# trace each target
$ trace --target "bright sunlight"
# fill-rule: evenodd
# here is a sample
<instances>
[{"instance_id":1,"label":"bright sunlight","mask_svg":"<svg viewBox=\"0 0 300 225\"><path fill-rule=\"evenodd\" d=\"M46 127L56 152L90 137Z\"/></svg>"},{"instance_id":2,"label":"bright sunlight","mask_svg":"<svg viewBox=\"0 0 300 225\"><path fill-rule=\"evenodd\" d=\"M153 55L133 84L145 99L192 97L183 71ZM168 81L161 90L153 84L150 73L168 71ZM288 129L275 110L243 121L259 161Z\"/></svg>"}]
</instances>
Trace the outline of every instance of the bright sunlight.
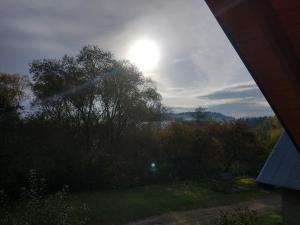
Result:
<instances>
[{"instance_id":1,"label":"bright sunlight","mask_svg":"<svg viewBox=\"0 0 300 225\"><path fill-rule=\"evenodd\" d=\"M150 40L139 40L132 45L129 50L128 55L129 60L137 66L141 71L146 72L150 71L156 68L160 58L159 49L157 45L154 41Z\"/></svg>"}]
</instances>

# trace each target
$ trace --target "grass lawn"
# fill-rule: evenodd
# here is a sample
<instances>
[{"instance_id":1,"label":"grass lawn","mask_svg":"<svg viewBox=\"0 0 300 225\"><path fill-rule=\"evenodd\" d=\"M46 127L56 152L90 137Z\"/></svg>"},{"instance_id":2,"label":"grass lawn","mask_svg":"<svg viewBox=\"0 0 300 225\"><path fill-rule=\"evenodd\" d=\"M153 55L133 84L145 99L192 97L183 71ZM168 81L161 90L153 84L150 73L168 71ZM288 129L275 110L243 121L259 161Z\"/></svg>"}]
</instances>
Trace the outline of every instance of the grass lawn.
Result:
<instances>
[{"instance_id":1,"label":"grass lawn","mask_svg":"<svg viewBox=\"0 0 300 225\"><path fill-rule=\"evenodd\" d=\"M281 225L283 224L281 212L277 211L278 212L273 212L263 215L260 219L260 223L266 225Z\"/></svg>"},{"instance_id":2,"label":"grass lawn","mask_svg":"<svg viewBox=\"0 0 300 225\"><path fill-rule=\"evenodd\" d=\"M142 219L151 216L158 215L172 211L185 210L196 208L203 208L228 204L252 199L256 199L270 195L274 193L258 188L253 179L245 178L241 178L231 183L225 182L209 181L168 184L156 185L133 188L125 190L101 191L78 193L71 193L70 200L74 205L78 205L83 202L87 204L90 210L92 224L118 225Z\"/></svg>"}]
</instances>

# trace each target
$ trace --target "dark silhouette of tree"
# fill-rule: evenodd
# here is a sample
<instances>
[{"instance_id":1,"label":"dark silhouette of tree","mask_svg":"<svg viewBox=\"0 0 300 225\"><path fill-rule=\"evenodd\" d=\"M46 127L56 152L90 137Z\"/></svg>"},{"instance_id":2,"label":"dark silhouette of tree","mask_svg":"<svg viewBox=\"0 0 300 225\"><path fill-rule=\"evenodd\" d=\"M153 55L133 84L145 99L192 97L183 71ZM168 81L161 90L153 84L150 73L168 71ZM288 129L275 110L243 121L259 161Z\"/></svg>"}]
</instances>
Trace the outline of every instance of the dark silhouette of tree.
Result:
<instances>
[{"instance_id":1,"label":"dark silhouette of tree","mask_svg":"<svg viewBox=\"0 0 300 225\"><path fill-rule=\"evenodd\" d=\"M22 126L22 119L20 115L22 109L21 102L25 97L25 89L28 84L28 80L27 77L14 74L5 74L1 73L0 76L0 189L2 184L6 184L15 185L14 180L17 179L12 172L18 167L15 162L19 155L17 146L19 142L20 130Z\"/></svg>"},{"instance_id":2,"label":"dark silhouette of tree","mask_svg":"<svg viewBox=\"0 0 300 225\"><path fill-rule=\"evenodd\" d=\"M109 185L111 179L120 184L121 177L130 177L130 174L123 175L129 169L122 157L133 154L134 144L123 146L127 139L132 139L128 135L139 131L140 126L160 119L163 108L161 104L161 97L152 81L143 77L141 73L135 66L124 60L120 61L114 59L111 53L102 50L95 46L85 46L76 57L66 56L60 59L52 59L34 60L30 65L30 71L33 76L32 90L36 98L34 103L40 110L35 116L39 126L48 125L43 127L46 136L39 137L48 145L42 147L47 149L47 160L50 158L57 163L63 158L74 159L68 163L75 173L85 177L81 180L86 183L95 183L101 179ZM65 165L63 163L56 167L62 169L58 172L62 172ZM54 168L49 168L45 171L54 170Z\"/></svg>"},{"instance_id":3,"label":"dark silhouette of tree","mask_svg":"<svg viewBox=\"0 0 300 225\"><path fill-rule=\"evenodd\" d=\"M208 121L209 121L210 118L208 118L208 115L205 108L201 107L197 107L195 110L194 117L195 115L195 119L197 123L202 124Z\"/></svg>"},{"instance_id":4,"label":"dark silhouette of tree","mask_svg":"<svg viewBox=\"0 0 300 225\"><path fill-rule=\"evenodd\" d=\"M0 73L0 125L2 125L3 126L5 122L11 122L15 121L18 117L19 111L17 110L21 109L21 102L25 95L25 87L28 83L28 82L25 76L21 76L16 74L8 74Z\"/></svg>"},{"instance_id":5,"label":"dark silhouette of tree","mask_svg":"<svg viewBox=\"0 0 300 225\"><path fill-rule=\"evenodd\" d=\"M110 52L106 52L95 46L85 46L76 57L65 56L61 59L57 60L46 59L33 61L30 67L30 71L33 75L33 90L36 97L36 102L41 108L41 113L47 118L58 121L62 123L72 123L75 129L84 129L86 153L92 157L99 148L93 139L92 135L95 134L95 127L101 126L102 131L102 142L114 149L120 138L127 128L134 126L142 122L153 120L156 114L160 113L161 105L160 101L161 97L150 79L145 79L139 71L131 64L127 61L119 61L115 60Z\"/></svg>"}]
</instances>

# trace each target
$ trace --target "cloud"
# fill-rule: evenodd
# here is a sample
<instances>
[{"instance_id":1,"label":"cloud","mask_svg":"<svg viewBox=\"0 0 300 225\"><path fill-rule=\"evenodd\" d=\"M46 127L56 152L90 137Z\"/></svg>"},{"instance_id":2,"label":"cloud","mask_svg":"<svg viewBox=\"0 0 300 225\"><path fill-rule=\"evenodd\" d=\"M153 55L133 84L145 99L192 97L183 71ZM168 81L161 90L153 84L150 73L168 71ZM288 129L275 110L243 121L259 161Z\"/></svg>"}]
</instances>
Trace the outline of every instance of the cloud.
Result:
<instances>
[{"instance_id":1,"label":"cloud","mask_svg":"<svg viewBox=\"0 0 300 225\"><path fill-rule=\"evenodd\" d=\"M198 96L198 100L199 99L207 102L206 107L210 110L219 112L236 117L264 116L269 116L274 114L268 103L265 99L263 95L255 83L243 83L237 85L229 86L212 92L204 95Z\"/></svg>"},{"instance_id":2,"label":"cloud","mask_svg":"<svg viewBox=\"0 0 300 225\"><path fill-rule=\"evenodd\" d=\"M264 99L264 97L255 83L250 83L248 84L240 84L232 86L227 87L220 90L215 91L206 95L199 96L198 98L203 99L213 100L238 99Z\"/></svg>"},{"instance_id":3,"label":"cloud","mask_svg":"<svg viewBox=\"0 0 300 225\"><path fill-rule=\"evenodd\" d=\"M158 67L148 75L152 77L157 84L158 90L162 93L163 101L167 106L194 107L203 104L219 104L224 103L225 99L215 99L222 93L216 93L205 98L197 98L221 87L227 87L240 83L253 82L250 75L207 6L204 0L121 0L66 0L62 1L56 0L0 0L0 72L28 74L28 65L33 59L48 58L61 58L64 54L76 55L83 46L89 44L95 44L104 49L112 51L116 58L123 59L127 57L128 50L133 43L142 38L152 39L160 46L161 60ZM236 93L225 90L228 97L235 98ZM244 95L252 95L244 91Z\"/></svg>"}]
</instances>

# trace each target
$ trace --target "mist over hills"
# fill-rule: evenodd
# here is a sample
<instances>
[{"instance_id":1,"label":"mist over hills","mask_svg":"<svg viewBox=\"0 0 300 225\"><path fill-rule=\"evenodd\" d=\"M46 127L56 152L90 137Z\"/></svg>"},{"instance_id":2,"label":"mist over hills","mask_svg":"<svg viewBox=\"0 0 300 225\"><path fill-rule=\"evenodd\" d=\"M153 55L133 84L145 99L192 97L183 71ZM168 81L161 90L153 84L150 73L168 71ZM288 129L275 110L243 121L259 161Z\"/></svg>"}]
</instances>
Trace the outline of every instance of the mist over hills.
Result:
<instances>
[{"instance_id":1,"label":"mist over hills","mask_svg":"<svg viewBox=\"0 0 300 225\"><path fill-rule=\"evenodd\" d=\"M182 121L184 122L195 121L196 119L196 114L197 113L189 111L191 112L171 112L167 113L166 118L166 120ZM207 120L213 120L219 122L226 122L233 121L235 118L228 116L222 114L217 112L211 112L207 111L203 113L205 114L204 115Z\"/></svg>"},{"instance_id":2,"label":"mist over hills","mask_svg":"<svg viewBox=\"0 0 300 225\"><path fill-rule=\"evenodd\" d=\"M218 112L205 111L204 114L204 118L207 120L212 120L214 121L224 123L239 120L245 123L251 128L255 128L259 126L269 119L273 117L270 116L252 117L235 118L230 116L228 116ZM190 122L196 121L196 113L195 113L193 108L182 108L178 107L176 108L169 108L169 112L167 113L166 114L165 121Z\"/></svg>"}]
</instances>

